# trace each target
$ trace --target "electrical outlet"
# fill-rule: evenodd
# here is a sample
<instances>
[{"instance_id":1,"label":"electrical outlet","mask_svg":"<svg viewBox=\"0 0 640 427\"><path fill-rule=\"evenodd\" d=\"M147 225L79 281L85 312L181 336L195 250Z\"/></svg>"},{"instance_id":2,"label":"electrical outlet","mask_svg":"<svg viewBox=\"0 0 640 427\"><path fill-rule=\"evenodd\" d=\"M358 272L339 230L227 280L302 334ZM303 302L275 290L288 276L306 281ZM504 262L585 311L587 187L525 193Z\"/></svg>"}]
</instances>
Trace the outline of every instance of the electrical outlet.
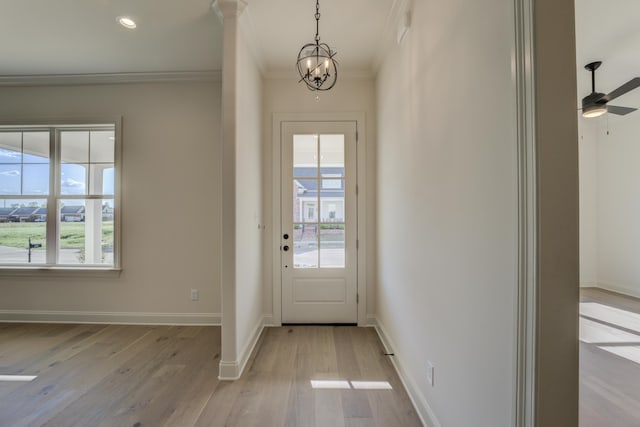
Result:
<instances>
[{"instance_id":1,"label":"electrical outlet","mask_svg":"<svg viewBox=\"0 0 640 427\"><path fill-rule=\"evenodd\" d=\"M198 301L199 299L199 290L197 289L191 289L191 301Z\"/></svg>"},{"instance_id":2,"label":"electrical outlet","mask_svg":"<svg viewBox=\"0 0 640 427\"><path fill-rule=\"evenodd\" d=\"M435 369L433 365L430 361L428 361L426 362L427 368L427 380L429 384L433 387L434 385L434 377Z\"/></svg>"}]
</instances>

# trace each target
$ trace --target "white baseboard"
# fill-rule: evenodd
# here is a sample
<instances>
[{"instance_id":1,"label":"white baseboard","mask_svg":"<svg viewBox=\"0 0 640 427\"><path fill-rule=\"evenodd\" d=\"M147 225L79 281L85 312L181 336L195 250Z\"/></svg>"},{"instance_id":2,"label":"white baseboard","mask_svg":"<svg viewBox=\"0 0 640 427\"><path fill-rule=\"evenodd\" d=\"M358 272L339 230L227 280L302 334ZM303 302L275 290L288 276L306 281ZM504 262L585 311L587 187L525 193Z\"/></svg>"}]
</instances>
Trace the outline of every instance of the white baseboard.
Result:
<instances>
[{"instance_id":1,"label":"white baseboard","mask_svg":"<svg viewBox=\"0 0 640 427\"><path fill-rule=\"evenodd\" d=\"M366 322L365 326L371 327L375 327L377 323L376 319L376 315L372 314L367 314L366 317Z\"/></svg>"},{"instance_id":2,"label":"white baseboard","mask_svg":"<svg viewBox=\"0 0 640 427\"><path fill-rule=\"evenodd\" d=\"M640 298L640 291L638 290L630 289L624 286L616 284L600 282L592 286L593 287L599 288L610 291L622 294L628 296L636 298Z\"/></svg>"},{"instance_id":3,"label":"white baseboard","mask_svg":"<svg viewBox=\"0 0 640 427\"><path fill-rule=\"evenodd\" d=\"M265 314L263 317L263 325L266 327L270 327L281 326L276 324L275 324L273 315L269 314Z\"/></svg>"},{"instance_id":4,"label":"white baseboard","mask_svg":"<svg viewBox=\"0 0 640 427\"><path fill-rule=\"evenodd\" d=\"M252 353L257 343L264 328L264 315L258 319L258 321L254 327L251 334L245 343L236 361L220 361L219 368L219 374L218 379L224 381L231 381L238 380L241 376Z\"/></svg>"},{"instance_id":5,"label":"white baseboard","mask_svg":"<svg viewBox=\"0 0 640 427\"><path fill-rule=\"evenodd\" d=\"M61 323L108 324L155 325L183 325L202 326L221 325L221 315L217 313L156 313L134 312L98 312L76 311L48 311L26 310L0 310L0 322L5 323Z\"/></svg>"},{"instance_id":6,"label":"white baseboard","mask_svg":"<svg viewBox=\"0 0 640 427\"><path fill-rule=\"evenodd\" d=\"M237 361L231 362L219 361L219 374L218 379L220 380L231 381L239 379L241 375L238 375L239 367Z\"/></svg>"},{"instance_id":7,"label":"white baseboard","mask_svg":"<svg viewBox=\"0 0 640 427\"><path fill-rule=\"evenodd\" d=\"M583 287L598 287L598 284L594 282L581 282L579 286L582 288Z\"/></svg>"},{"instance_id":8,"label":"white baseboard","mask_svg":"<svg viewBox=\"0 0 640 427\"><path fill-rule=\"evenodd\" d=\"M415 383L412 376L408 374L405 368L405 364L400 356L395 353L396 346L380 320L374 318L375 328L387 353L393 353L393 356L389 356L395 369L399 376L423 424L428 427L442 427L435 414L428 404L424 396L420 391Z\"/></svg>"}]
</instances>

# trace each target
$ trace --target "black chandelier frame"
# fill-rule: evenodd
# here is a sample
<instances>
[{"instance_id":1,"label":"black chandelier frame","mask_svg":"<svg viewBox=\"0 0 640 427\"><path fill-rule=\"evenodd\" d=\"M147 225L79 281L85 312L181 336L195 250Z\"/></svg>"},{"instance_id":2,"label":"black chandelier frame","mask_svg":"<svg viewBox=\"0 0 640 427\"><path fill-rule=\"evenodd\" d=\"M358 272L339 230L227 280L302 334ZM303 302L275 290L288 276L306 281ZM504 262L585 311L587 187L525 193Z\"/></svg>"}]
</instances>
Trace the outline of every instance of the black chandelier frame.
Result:
<instances>
[{"instance_id":1,"label":"black chandelier frame","mask_svg":"<svg viewBox=\"0 0 640 427\"><path fill-rule=\"evenodd\" d=\"M319 29L320 12L319 11L319 0L316 0L316 12L314 16L316 20L316 27L315 42L306 44L300 49L296 66L301 79L297 83L304 82L309 90L314 91L327 91L334 87L337 81L338 67L338 62L334 59L337 53L330 48L328 44L320 42ZM314 67L309 66L313 60ZM323 65L324 63L324 71L322 72ZM326 87L327 80L329 82Z\"/></svg>"}]
</instances>

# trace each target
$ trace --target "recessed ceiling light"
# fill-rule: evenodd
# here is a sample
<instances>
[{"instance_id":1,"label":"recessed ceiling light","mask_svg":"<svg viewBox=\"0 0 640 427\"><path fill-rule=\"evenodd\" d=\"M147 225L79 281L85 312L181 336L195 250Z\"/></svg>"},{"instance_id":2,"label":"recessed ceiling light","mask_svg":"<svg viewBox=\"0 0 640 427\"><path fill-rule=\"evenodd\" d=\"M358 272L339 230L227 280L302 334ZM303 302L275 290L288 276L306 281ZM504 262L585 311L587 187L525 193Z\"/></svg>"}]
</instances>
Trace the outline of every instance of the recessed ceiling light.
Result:
<instances>
[{"instance_id":1,"label":"recessed ceiling light","mask_svg":"<svg viewBox=\"0 0 640 427\"><path fill-rule=\"evenodd\" d=\"M122 16L117 18L117 20L119 24L128 29L135 29L137 26L136 22L131 18L126 16Z\"/></svg>"}]
</instances>

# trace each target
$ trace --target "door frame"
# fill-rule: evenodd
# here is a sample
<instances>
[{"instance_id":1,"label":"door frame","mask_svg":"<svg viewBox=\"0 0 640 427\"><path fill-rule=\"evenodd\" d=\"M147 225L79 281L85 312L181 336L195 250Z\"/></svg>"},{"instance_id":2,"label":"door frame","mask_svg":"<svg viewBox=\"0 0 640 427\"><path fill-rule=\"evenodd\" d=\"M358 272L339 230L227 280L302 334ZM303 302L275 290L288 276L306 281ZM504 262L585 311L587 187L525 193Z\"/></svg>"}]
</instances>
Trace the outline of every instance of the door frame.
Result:
<instances>
[{"instance_id":1,"label":"door frame","mask_svg":"<svg viewBox=\"0 0 640 427\"><path fill-rule=\"evenodd\" d=\"M366 232L367 228L366 206L368 187L366 180L366 125L364 112L329 112L327 113L274 113L272 117L272 249L272 294L273 314L272 325L277 326L282 326L282 286L280 240L282 234L281 225L281 123L286 122L356 122L356 161L357 197L357 237L358 241L357 258L357 292L358 296L357 313L357 326L368 326L367 317L367 261L366 257L368 245Z\"/></svg>"}]
</instances>

